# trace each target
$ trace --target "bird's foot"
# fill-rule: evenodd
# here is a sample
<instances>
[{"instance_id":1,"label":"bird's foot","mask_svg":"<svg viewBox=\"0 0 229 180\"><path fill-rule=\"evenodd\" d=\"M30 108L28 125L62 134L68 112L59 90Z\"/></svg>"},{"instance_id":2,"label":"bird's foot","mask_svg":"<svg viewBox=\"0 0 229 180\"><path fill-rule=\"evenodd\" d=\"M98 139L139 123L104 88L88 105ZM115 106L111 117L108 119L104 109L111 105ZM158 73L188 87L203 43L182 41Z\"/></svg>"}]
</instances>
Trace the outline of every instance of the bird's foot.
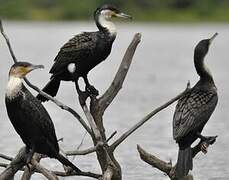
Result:
<instances>
[{"instance_id":1,"label":"bird's foot","mask_svg":"<svg viewBox=\"0 0 229 180\"><path fill-rule=\"evenodd\" d=\"M79 91L79 101L81 106L84 106L86 103L86 101L89 96L88 92L84 91L86 92L81 91L80 93Z\"/></svg>"},{"instance_id":2,"label":"bird's foot","mask_svg":"<svg viewBox=\"0 0 229 180\"><path fill-rule=\"evenodd\" d=\"M217 136L202 136L204 137L203 141L201 138L202 143L201 144L201 150L205 155L208 151L208 146L213 144L214 143L215 143Z\"/></svg>"},{"instance_id":3,"label":"bird's foot","mask_svg":"<svg viewBox=\"0 0 229 180\"><path fill-rule=\"evenodd\" d=\"M26 163L26 167L28 168L29 172L31 172L31 169L29 163Z\"/></svg>"},{"instance_id":4,"label":"bird's foot","mask_svg":"<svg viewBox=\"0 0 229 180\"><path fill-rule=\"evenodd\" d=\"M86 85L86 91L90 94L88 95L97 96L99 95L99 91L93 86L92 85L88 85L87 87Z\"/></svg>"},{"instance_id":5,"label":"bird's foot","mask_svg":"<svg viewBox=\"0 0 229 180\"><path fill-rule=\"evenodd\" d=\"M202 152L205 154L207 153L209 144L208 144L205 142L204 141L201 145L201 147L200 147Z\"/></svg>"},{"instance_id":6,"label":"bird's foot","mask_svg":"<svg viewBox=\"0 0 229 180\"><path fill-rule=\"evenodd\" d=\"M30 172L31 172L30 163L32 159L32 157L31 152L30 152L27 157L26 162L25 164L29 171Z\"/></svg>"}]
</instances>

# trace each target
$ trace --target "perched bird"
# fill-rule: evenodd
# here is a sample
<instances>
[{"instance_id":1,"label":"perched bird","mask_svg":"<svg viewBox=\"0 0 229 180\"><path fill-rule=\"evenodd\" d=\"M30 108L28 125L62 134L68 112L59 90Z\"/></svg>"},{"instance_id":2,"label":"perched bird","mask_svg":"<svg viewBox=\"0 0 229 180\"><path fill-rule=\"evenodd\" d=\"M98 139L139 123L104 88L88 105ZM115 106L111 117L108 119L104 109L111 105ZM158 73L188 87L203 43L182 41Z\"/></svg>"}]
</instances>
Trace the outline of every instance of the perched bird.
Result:
<instances>
[{"instance_id":1,"label":"perched bird","mask_svg":"<svg viewBox=\"0 0 229 180\"><path fill-rule=\"evenodd\" d=\"M46 155L51 158L55 158L59 160L63 164L72 168L77 172L82 172L78 168L62 155L59 152L59 148L55 131L53 123L48 113L39 100L37 100L23 84L23 79L26 75L28 73L35 69L44 67L41 65L33 65L27 62L16 62L11 68L9 74L9 78L6 90L5 100L7 112L10 120L16 131L20 136L23 142L25 143L28 154L27 164L29 163L34 153L35 152Z\"/></svg>"},{"instance_id":2,"label":"perched bird","mask_svg":"<svg viewBox=\"0 0 229 180\"><path fill-rule=\"evenodd\" d=\"M93 32L84 32L75 36L71 39L65 44L63 46L54 60L54 63L50 71L52 75L49 82L47 84L42 90L54 97L57 93L60 85L61 80L66 81L71 81L75 82L76 89L83 102L88 95L93 95L97 96L98 92L89 82L87 76L88 72L96 66L107 58L111 51L112 45L116 37L116 30L115 25L111 22L111 18L114 17L131 18L131 16L125 14L120 11L114 7L110 5L104 5L96 9L94 13L94 19L99 31ZM86 85L85 87L86 93L80 90L78 83L79 76L83 78ZM48 99L39 94L37 98L43 102Z\"/></svg>"},{"instance_id":3,"label":"perched bird","mask_svg":"<svg viewBox=\"0 0 229 180\"><path fill-rule=\"evenodd\" d=\"M178 158L176 166L176 177L182 177L187 175L189 171L193 168L191 144L199 137L201 141L205 141L213 137L205 137L201 135L202 130L212 114L217 104L218 98L217 93L217 89L214 83L213 77L204 62L204 59L214 38L217 36L217 32L209 39L205 39L199 42L195 48L194 55L194 63L197 73L200 77L199 81L197 82L195 86L182 97L179 100L175 110L173 121L173 137L179 145L179 149Z\"/></svg>"}]
</instances>

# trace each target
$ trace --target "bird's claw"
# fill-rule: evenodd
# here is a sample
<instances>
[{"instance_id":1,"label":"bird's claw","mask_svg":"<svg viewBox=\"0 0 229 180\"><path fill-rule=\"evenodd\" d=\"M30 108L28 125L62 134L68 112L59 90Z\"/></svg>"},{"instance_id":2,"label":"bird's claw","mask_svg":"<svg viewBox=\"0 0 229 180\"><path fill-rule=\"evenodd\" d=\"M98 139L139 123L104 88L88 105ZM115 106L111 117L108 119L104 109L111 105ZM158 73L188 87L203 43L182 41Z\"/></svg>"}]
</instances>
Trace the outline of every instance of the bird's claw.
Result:
<instances>
[{"instance_id":1,"label":"bird's claw","mask_svg":"<svg viewBox=\"0 0 229 180\"><path fill-rule=\"evenodd\" d=\"M201 144L201 150L205 155L207 153L208 149L207 149L209 145L208 143L204 142Z\"/></svg>"},{"instance_id":2,"label":"bird's claw","mask_svg":"<svg viewBox=\"0 0 229 180\"><path fill-rule=\"evenodd\" d=\"M208 146L214 144L216 140L216 138L219 136L208 136L210 137L206 137L206 140L202 142L201 146L201 150L205 155L208 151Z\"/></svg>"},{"instance_id":3,"label":"bird's claw","mask_svg":"<svg viewBox=\"0 0 229 180\"><path fill-rule=\"evenodd\" d=\"M86 90L90 95L97 96L99 95L99 92L94 86L90 85L86 87Z\"/></svg>"}]
</instances>

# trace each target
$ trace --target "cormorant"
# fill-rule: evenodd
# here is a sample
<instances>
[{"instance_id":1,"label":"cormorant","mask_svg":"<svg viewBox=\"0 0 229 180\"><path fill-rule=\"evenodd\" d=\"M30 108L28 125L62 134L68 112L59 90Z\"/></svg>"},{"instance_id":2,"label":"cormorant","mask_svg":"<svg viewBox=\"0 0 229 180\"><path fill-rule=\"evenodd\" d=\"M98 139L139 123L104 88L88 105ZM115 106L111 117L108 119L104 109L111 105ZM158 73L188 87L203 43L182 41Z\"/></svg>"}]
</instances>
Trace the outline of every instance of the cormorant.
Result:
<instances>
[{"instance_id":1,"label":"cormorant","mask_svg":"<svg viewBox=\"0 0 229 180\"><path fill-rule=\"evenodd\" d=\"M53 123L48 113L39 100L32 95L28 89L24 86L22 81L26 74L35 69L40 68L45 68L41 65L33 65L27 62L16 62L11 68L9 74L9 78L6 90L5 100L7 112L10 120L16 131L20 136L23 142L25 143L28 154L27 164L29 163L34 153L35 152L46 155L51 158L55 158L59 160L63 164L72 168L77 172L82 172L78 168L62 155L59 152L59 148L55 131Z\"/></svg>"},{"instance_id":2,"label":"cormorant","mask_svg":"<svg viewBox=\"0 0 229 180\"><path fill-rule=\"evenodd\" d=\"M125 14L111 5L104 5L96 9L94 13L94 19L99 31L93 32L84 32L75 36L62 46L58 54L54 60L54 63L50 71L52 75L49 82L47 84L42 90L54 97L57 93L60 85L61 80L67 81L71 81L75 82L76 89L79 95L81 100L84 101L88 95L93 95L97 96L98 92L89 82L87 76L88 72L96 66L107 58L111 51L112 45L116 37L116 30L115 25L111 22L111 18L114 17L131 18L131 16ZM83 78L86 85L85 88L86 92L82 92L79 87L78 82L79 77ZM36 97L43 102L49 100L40 94Z\"/></svg>"},{"instance_id":3,"label":"cormorant","mask_svg":"<svg viewBox=\"0 0 229 180\"><path fill-rule=\"evenodd\" d=\"M194 55L194 63L196 71L200 78L194 87L182 97L180 98L176 107L173 119L173 137L179 145L179 149L178 158L176 166L176 177L182 177L187 175L189 171L193 168L192 155L191 144L199 137L202 142L214 137L205 137L201 135L202 130L209 119L215 108L217 104L218 98L217 93L217 89L214 83L213 77L210 72L208 68L205 66L204 61L205 55L207 54L209 47L213 40L217 36L217 32L209 39L205 39L199 42L195 48Z\"/></svg>"}]
</instances>

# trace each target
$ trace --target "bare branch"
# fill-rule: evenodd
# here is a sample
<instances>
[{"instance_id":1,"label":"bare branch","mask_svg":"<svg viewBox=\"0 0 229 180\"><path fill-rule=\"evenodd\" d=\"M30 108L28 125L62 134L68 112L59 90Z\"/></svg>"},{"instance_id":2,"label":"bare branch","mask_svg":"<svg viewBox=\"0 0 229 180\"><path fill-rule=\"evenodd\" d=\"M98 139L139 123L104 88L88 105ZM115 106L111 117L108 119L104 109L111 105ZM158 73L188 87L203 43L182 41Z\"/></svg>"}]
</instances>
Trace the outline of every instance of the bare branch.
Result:
<instances>
[{"instance_id":1,"label":"bare branch","mask_svg":"<svg viewBox=\"0 0 229 180\"><path fill-rule=\"evenodd\" d=\"M188 92L190 88L188 88L188 85L185 91L184 91L161 106L155 109L147 115L140 121L127 131L118 139L111 145L111 147L114 151L115 149L118 145L119 145L129 136L145 123L152 117L159 112L166 108L170 105L176 101L186 93Z\"/></svg>"},{"instance_id":2,"label":"bare branch","mask_svg":"<svg viewBox=\"0 0 229 180\"><path fill-rule=\"evenodd\" d=\"M35 168L36 168L34 164L35 162L37 163L41 160L42 156L41 154L35 153L34 154L29 165L29 167L27 166L25 167L24 172L22 176L21 180L30 180L32 176L34 173Z\"/></svg>"},{"instance_id":3,"label":"bare branch","mask_svg":"<svg viewBox=\"0 0 229 180\"><path fill-rule=\"evenodd\" d=\"M95 152L100 144L98 144L94 147L92 147L85 150L81 150L69 151L65 152L67 156L80 155L85 155Z\"/></svg>"},{"instance_id":4,"label":"bare branch","mask_svg":"<svg viewBox=\"0 0 229 180\"><path fill-rule=\"evenodd\" d=\"M112 169L108 167L104 174L102 179L105 180L111 180L113 175L113 170Z\"/></svg>"},{"instance_id":5,"label":"bare branch","mask_svg":"<svg viewBox=\"0 0 229 180\"><path fill-rule=\"evenodd\" d=\"M139 153L142 160L149 164L153 167L155 167L159 169L161 171L167 174L168 176L172 168L172 164L166 162L147 152L143 149L139 146L141 145L137 145L137 149Z\"/></svg>"},{"instance_id":6,"label":"bare branch","mask_svg":"<svg viewBox=\"0 0 229 180\"><path fill-rule=\"evenodd\" d=\"M95 123L94 119L89 110L86 104L81 106L85 114L89 124L90 124L90 126L95 137L98 142L102 140L102 137L98 128L97 129L97 125Z\"/></svg>"},{"instance_id":7,"label":"bare branch","mask_svg":"<svg viewBox=\"0 0 229 180\"><path fill-rule=\"evenodd\" d=\"M115 131L110 135L111 136L107 138L106 142L108 143L117 133L117 131Z\"/></svg>"},{"instance_id":8,"label":"bare branch","mask_svg":"<svg viewBox=\"0 0 229 180\"><path fill-rule=\"evenodd\" d=\"M57 176L52 172L48 170L41 165L40 166L40 162L39 164L38 162L34 160L33 162L32 160L32 163L35 169L46 177L47 179L52 180L58 180Z\"/></svg>"},{"instance_id":9,"label":"bare branch","mask_svg":"<svg viewBox=\"0 0 229 180\"><path fill-rule=\"evenodd\" d=\"M53 173L58 176L64 177L75 176L84 176L98 179L98 178L102 176L99 174L97 174L89 172L83 172L77 173L73 171L68 173L68 172L53 171L52 173Z\"/></svg>"},{"instance_id":10,"label":"bare branch","mask_svg":"<svg viewBox=\"0 0 229 180\"><path fill-rule=\"evenodd\" d=\"M0 157L6 160L12 161L14 159L12 157L2 154L0 154Z\"/></svg>"},{"instance_id":11,"label":"bare branch","mask_svg":"<svg viewBox=\"0 0 229 180\"><path fill-rule=\"evenodd\" d=\"M26 147L24 147L20 149L18 154L16 156L7 167L0 175L0 179L3 180L8 180L14 177L14 174L19 170L25 165L25 159L27 158Z\"/></svg>"},{"instance_id":12,"label":"bare branch","mask_svg":"<svg viewBox=\"0 0 229 180\"><path fill-rule=\"evenodd\" d=\"M35 90L36 91L40 94L47 98L53 102L62 109L67 111L71 113L81 124L87 131L91 136L91 132L92 133L90 129L81 116L75 111L71 108L66 105L55 98L42 91L37 87L35 85L31 84L27 78L24 78L24 80L28 86ZM0 29L1 33L5 39L9 49L11 55L14 62L17 62L17 59L14 53L11 45L9 39L4 31L3 25L2 24L2 20L0 20Z\"/></svg>"},{"instance_id":13,"label":"bare branch","mask_svg":"<svg viewBox=\"0 0 229 180\"><path fill-rule=\"evenodd\" d=\"M131 64L135 51L141 39L141 35L140 33L136 33L134 37L125 54L122 60L122 61L113 81L110 86L104 94L99 98L99 102L101 109L102 112L106 111L105 110L110 104L116 96L122 87L124 81Z\"/></svg>"},{"instance_id":14,"label":"bare branch","mask_svg":"<svg viewBox=\"0 0 229 180\"><path fill-rule=\"evenodd\" d=\"M99 179L98 178L102 175L89 172L83 172L83 171L79 173L73 172L75 171L68 172L50 171L48 170L38 163L37 158L40 158L40 154L37 154L38 156L34 158L32 158L31 163L31 173L35 173L33 172L39 173L43 175L47 178L51 180L55 180L59 179L55 176L85 176L95 178ZM0 175L0 179L3 180L8 180L14 177L14 173L15 175L17 171L20 170L25 172L27 168L28 167L23 167L26 163L27 155L26 151L26 147L22 147L19 152L13 160L9 165L5 163L0 163L0 167L4 167L6 168ZM32 175L27 172L22 179L27 179Z\"/></svg>"},{"instance_id":15,"label":"bare branch","mask_svg":"<svg viewBox=\"0 0 229 180\"><path fill-rule=\"evenodd\" d=\"M4 31L3 24L2 25L2 20L0 20L0 29L1 33L6 41L8 47L11 55L14 62L15 64L17 61L17 60L12 48L8 37Z\"/></svg>"},{"instance_id":16,"label":"bare branch","mask_svg":"<svg viewBox=\"0 0 229 180\"><path fill-rule=\"evenodd\" d=\"M137 148L140 156L143 161L149 164L153 167L158 169L164 173L166 173L169 177L172 180L192 180L193 178L193 176L191 175L189 175L181 179L177 179L176 176L175 171L176 165L174 166L172 166L172 163L168 163L147 152L142 148L141 149L140 145L137 145ZM198 143L195 147L192 148L192 157L194 158L198 153L202 151L201 148L204 143L206 147L210 147L208 146L211 145L215 143L216 139L216 137L213 137L209 140L207 140L203 142L202 141Z\"/></svg>"}]
</instances>

